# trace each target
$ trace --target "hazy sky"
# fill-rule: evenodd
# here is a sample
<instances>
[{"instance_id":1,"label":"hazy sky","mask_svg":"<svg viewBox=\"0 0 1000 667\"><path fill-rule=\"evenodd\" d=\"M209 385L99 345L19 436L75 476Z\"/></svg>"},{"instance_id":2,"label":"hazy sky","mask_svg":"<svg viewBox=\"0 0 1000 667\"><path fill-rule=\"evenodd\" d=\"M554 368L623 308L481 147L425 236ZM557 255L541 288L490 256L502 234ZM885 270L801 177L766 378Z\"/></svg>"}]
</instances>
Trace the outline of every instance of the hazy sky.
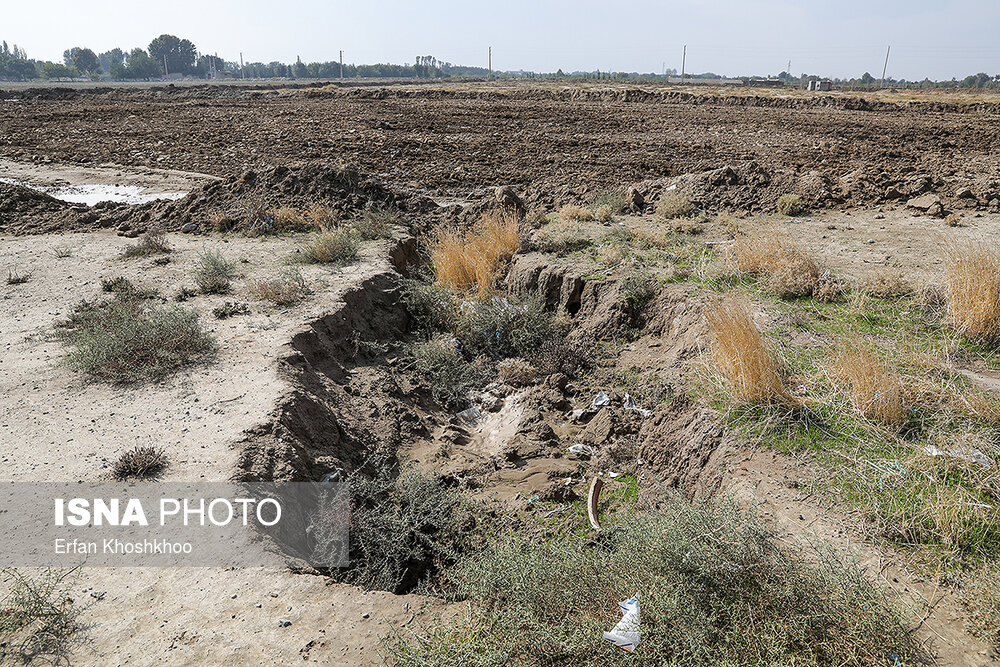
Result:
<instances>
[{"instance_id":1,"label":"hazy sky","mask_svg":"<svg viewBox=\"0 0 1000 667\"><path fill-rule=\"evenodd\" d=\"M153 37L166 32L193 40L199 50L237 61L241 50L248 61L336 60L341 48L348 63L411 62L418 53L454 63L486 66L487 46L493 45L493 66L499 70L600 70L653 72L665 67L680 69L682 46L688 44L687 72L711 71L722 74L778 74L791 60L791 71L837 76L880 75L887 44L892 45L888 74L891 78L959 78L974 72L1000 73L1000 45L995 37L1000 26L1000 0L826 0L602 1L502 0L495 2L378 1L184 0L47 0L43 2L4 1L0 13L0 39L22 46L32 58L58 60L68 46L87 46L98 52L114 48L146 47Z\"/></svg>"}]
</instances>

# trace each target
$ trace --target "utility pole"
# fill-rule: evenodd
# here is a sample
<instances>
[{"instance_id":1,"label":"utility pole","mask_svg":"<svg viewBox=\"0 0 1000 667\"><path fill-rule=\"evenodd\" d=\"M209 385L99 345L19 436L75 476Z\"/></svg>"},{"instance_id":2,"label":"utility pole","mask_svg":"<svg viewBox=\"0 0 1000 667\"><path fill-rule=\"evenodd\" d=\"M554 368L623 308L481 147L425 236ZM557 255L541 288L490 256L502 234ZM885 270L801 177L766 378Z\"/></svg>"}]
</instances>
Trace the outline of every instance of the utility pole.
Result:
<instances>
[{"instance_id":1,"label":"utility pole","mask_svg":"<svg viewBox=\"0 0 1000 667\"><path fill-rule=\"evenodd\" d=\"M344 76L343 71L343 50L340 50L339 54L340 58L340 79L343 79Z\"/></svg>"},{"instance_id":2,"label":"utility pole","mask_svg":"<svg viewBox=\"0 0 1000 667\"><path fill-rule=\"evenodd\" d=\"M683 48L682 64L681 83L683 84L685 79L686 67L686 51L687 47L685 44Z\"/></svg>"},{"instance_id":3,"label":"utility pole","mask_svg":"<svg viewBox=\"0 0 1000 667\"><path fill-rule=\"evenodd\" d=\"M488 79L492 80L493 76L492 69L492 48L490 45L488 48L488 72L489 70Z\"/></svg>"},{"instance_id":4,"label":"utility pole","mask_svg":"<svg viewBox=\"0 0 1000 667\"><path fill-rule=\"evenodd\" d=\"M885 80L891 45L887 46L887 50L885 60L882 76L880 84L880 88L884 87L884 82Z\"/></svg>"},{"instance_id":5,"label":"utility pole","mask_svg":"<svg viewBox=\"0 0 1000 667\"><path fill-rule=\"evenodd\" d=\"M169 77L169 70L168 70L166 54L164 54L163 57L164 65L165 77Z\"/></svg>"},{"instance_id":6,"label":"utility pole","mask_svg":"<svg viewBox=\"0 0 1000 667\"><path fill-rule=\"evenodd\" d=\"M241 75L241 79L245 79L245 69L242 52L240 52Z\"/></svg>"}]
</instances>

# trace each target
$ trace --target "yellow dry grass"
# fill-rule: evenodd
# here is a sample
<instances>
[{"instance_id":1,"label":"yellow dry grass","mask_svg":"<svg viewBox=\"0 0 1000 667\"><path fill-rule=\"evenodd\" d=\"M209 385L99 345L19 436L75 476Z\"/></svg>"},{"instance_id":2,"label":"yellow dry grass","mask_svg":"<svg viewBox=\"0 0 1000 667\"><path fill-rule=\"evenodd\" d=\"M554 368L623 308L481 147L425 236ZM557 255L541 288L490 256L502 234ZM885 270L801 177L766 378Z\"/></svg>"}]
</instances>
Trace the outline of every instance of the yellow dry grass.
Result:
<instances>
[{"instance_id":1,"label":"yellow dry grass","mask_svg":"<svg viewBox=\"0 0 1000 667\"><path fill-rule=\"evenodd\" d=\"M717 303L706 311L706 318L713 337L713 351L718 368L729 384L732 394L737 400L749 402L794 402L782 380L777 360L765 344L762 336L752 319L745 303L732 297Z\"/></svg>"},{"instance_id":2,"label":"yellow dry grass","mask_svg":"<svg viewBox=\"0 0 1000 667\"><path fill-rule=\"evenodd\" d=\"M608 222L612 220L614 216L614 211L610 205L600 205L594 211L594 216L597 221L604 222Z\"/></svg>"},{"instance_id":3,"label":"yellow dry grass","mask_svg":"<svg viewBox=\"0 0 1000 667\"><path fill-rule=\"evenodd\" d=\"M989 343L1000 342L1000 247L983 243L970 243L952 247L947 256L947 276L948 310L952 325L961 335Z\"/></svg>"},{"instance_id":4,"label":"yellow dry grass","mask_svg":"<svg viewBox=\"0 0 1000 667\"><path fill-rule=\"evenodd\" d=\"M574 204L567 204L559 210L558 216L561 220L568 221L572 220L585 221L589 221L594 219L594 213L588 208Z\"/></svg>"},{"instance_id":5,"label":"yellow dry grass","mask_svg":"<svg viewBox=\"0 0 1000 667\"><path fill-rule=\"evenodd\" d=\"M787 298L810 295L821 277L818 265L811 256L791 242L781 233L769 229L759 230L755 229L746 231L735 239L732 248L732 258L738 271L747 274L767 276L771 288L779 297Z\"/></svg>"},{"instance_id":6,"label":"yellow dry grass","mask_svg":"<svg viewBox=\"0 0 1000 667\"><path fill-rule=\"evenodd\" d=\"M481 296L485 296L493 290L500 266L511 258L520 245L518 217L508 214L495 213L484 217L474 228L463 232L451 229L439 228L430 244L430 255L435 277L438 282L459 291L472 291Z\"/></svg>"},{"instance_id":7,"label":"yellow dry grass","mask_svg":"<svg viewBox=\"0 0 1000 667\"><path fill-rule=\"evenodd\" d=\"M845 346L835 362L835 371L840 380L848 387L852 405L865 419L888 428L899 428L903 424L906 414L903 401L902 384L898 376L892 374L883 362L866 346L857 341L853 341Z\"/></svg>"}]
</instances>

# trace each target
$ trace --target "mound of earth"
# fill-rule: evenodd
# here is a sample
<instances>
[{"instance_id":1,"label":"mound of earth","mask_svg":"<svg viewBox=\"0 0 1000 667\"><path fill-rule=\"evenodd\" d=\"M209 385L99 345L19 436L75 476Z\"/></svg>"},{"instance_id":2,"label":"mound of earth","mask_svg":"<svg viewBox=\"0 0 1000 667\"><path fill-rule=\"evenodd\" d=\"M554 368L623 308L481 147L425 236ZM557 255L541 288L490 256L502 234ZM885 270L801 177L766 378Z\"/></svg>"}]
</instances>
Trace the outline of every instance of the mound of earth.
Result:
<instances>
[{"instance_id":1,"label":"mound of earth","mask_svg":"<svg viewBox=\"0 0 1000 667\"><path fill-rule=\"evenodd\" d=\"M82 210L39 191L19 185L0 183L0 233L16 235L48 233L76 229L87 226L95 221L98 216L86 210Z\"/></svg>"}]
</instances>

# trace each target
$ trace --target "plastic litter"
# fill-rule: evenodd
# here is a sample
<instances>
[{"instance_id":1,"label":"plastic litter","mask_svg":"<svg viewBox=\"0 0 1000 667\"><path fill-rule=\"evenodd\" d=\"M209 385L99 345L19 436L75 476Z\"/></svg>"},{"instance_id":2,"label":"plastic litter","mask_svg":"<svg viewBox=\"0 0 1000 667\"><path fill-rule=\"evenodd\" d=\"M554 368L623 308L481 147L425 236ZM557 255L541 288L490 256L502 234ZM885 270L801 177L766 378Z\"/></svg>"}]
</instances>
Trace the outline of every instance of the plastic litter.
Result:
<instances>
[{"instance_id":1,"label":"plastic litter","mask_svg":"<svg viewBox=\"0 0 1000 667\"><path fill-rule=\"evenodd\" d=\"M595 452L593 448L585 444L577 443L572 445L567 449L570 454L580 455L593 456Z\"/></svg>"},{"instance_id":2,"label":"plastic litter","mask_svg":"<svg viewBox=\"0 0 1000 667\"><path fill-rule=\"evenodd\" d=\"M628 652L633 652L640 641L640 618L639 595L637 594L631 598L619 603L623 616L610 632L603 632L603 638L608 641Z\"/></svg>"},{"instance_id":3,"label":"plastic litter","mask_svg":"<svg viewBox=\"0 0 1000 667\"><path fill-rule=\"evenodd\" d=\"M627 392L624 397L623 404L624 409L628 411L635 411L643 417L649 417L652 413L652 411L641 407Z\"/></svg>"},{"instance_id":4,"label":"plastic litter","mask_svg":"<svg viewBox=\"0 0 1000 667\"><path fill-rule=\"evenodd\" d=\"M342 468L338 468L333 471L325 474L321 477L320 482L321 484L325 484L343 481L344 476L344 472Z\"/></svg>"},{"instance_id":5,"label":"plastic litter","mask_svg":"<svg viewBox=\"0 0 1000 667\"><path fill-rule=\"evenodd\" d=\"M588 493L588 520L594 530L599 531L601 530L597 515L597 509L599 505L599 499L601 491L603 487L603 482L600 477L594 477L591 482Z\"/></svg>"},{"instance_id":6,"label":"plastic litter","mask_svg":"<svg viewBox=\"0 0 1000 667\"><path fill-rule=\"evenodd\" d=\"M959 450L944 451L933 445L928 445L923 449L924 453L932 457L945 456L961 460L981 466L987 469L993 468L993 462L988 456L978 449L967 450L963 451Z\"/></svg>"},{"instance_id":7,"label":"plastic litter","mask_svg":"<svg viewBox=\"0 0 1000 667\"><path fill-rule=\"evenodd\" d=\"M574 410L568 413L572 421L579 421L585 416L594 414L603 407L611 403L610 397L604 392L600 392L593 397L591 404L587 408Z\"/></svg>"}]
</instances>

